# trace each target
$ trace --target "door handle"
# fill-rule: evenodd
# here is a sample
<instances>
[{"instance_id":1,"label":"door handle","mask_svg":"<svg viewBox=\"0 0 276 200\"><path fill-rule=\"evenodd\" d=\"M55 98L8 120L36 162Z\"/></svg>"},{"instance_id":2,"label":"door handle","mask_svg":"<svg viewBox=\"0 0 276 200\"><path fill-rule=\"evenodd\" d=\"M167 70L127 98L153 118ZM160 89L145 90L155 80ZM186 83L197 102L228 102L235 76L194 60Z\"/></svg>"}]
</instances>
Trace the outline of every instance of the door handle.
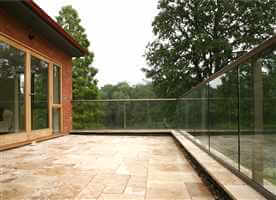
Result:
<instances>
[{"instance_id":1,"label":"door handle","mask_svg":"<svg viewBox=\"0 0 276 200\"><path fill-rule=\"evenodd\" d=\"M35 93L30 93L30 96L35 96Z\"/></svg>"}]
</instances>

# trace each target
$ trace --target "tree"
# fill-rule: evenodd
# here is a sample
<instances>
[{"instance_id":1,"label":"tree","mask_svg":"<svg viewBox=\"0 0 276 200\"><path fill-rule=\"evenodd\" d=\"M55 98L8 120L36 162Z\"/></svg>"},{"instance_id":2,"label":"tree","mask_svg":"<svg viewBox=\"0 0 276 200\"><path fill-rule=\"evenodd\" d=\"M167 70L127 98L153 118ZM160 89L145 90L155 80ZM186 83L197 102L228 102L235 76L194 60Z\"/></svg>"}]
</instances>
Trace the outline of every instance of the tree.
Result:
<instances>
[{"instance_id":1,"label":"tree","mask_svg":"<svg viewBox=\"0 0 276 200\"><path fill-rule=\"evenodd\" d=\"M97 80L94 78L97 73L97 69L91 66L94 56L93 52L89 52L89 54L83 57L79 58L73 58L73 87L73 99L96 99L98 96ZM90 43L85 33L85 29L80 25L81 20L78 15L77 11L71 6L65 6L59 11L59 15L56 19L58 24L62 26L64 30L68 33L79 43L82 48L89 49Z\"/></svg>"},{"instance_id":2,"label":"tree","mask_svg":"<svg viewBox=\"0 0 276 200\"><path fill-rule=\"evenodd\" d=\"M83 57L79 58L73 58L73 67L72 71L73 87L73 99L97 99L99 94L97 86L97 80L94 78L97 73L97 69L91 66L92 62L93 62L94 54L91 52ZM67 32L79 43L82 48L89 49L90 43L85 32L85 30L80 24L81 20L78 15L77 11L71 6L65 6L59 11L59 15L56 19L58 24ZM73 126L78 129L83 128L89 128L95 123L97 124L99 116L101 115L98 104L83 103L78 104L73 104L73 122L74 122Z\"/></svg>"},{"instance_id":3,"label":"tree","mask_svg":"<svg viewBox=\"0 0 276 200\"><path fill-rule=\"evenodd\" d=\"M151 82L149 82L145 84L138 84L134 86L133 85L132 98L135 99L152 99L156 98L156 96L153 90L153 87Z\"/></svg>"},{"instance_id":4,"label":"tree","mask_svg":"<svg viewBox=\"0 0 276 200\"><path fill-rule=\"evenodd\" d=\"M108 84L104 86L100 89L100 95L101 99L152 99L156 97L153 90L152 85L151 83L142 84L138 84L131 86L126 82L121 82L115 85Z\"/></svg>"},{"instance_id":5,"label":"tree","mask_svg":"<svg viewBox=\"0 0 276 200\"><path fill-rule=\"evenodd\" d=\"M104 114L103 123L105 127L112 128L122 128L125 126L128 128L171 128L176 127L176 115L174 115L177 102L175 101L163 101L157 100L151 83L139 84L131 86L127 82L122 82L115 85L106 85L100 89L100 93L101 99L112 99L115 101L110 101L102 102L102 109ZM120 101L116 101L116 99L120 99ZM149 99L154 99L156 100L147 100ZM144 99L142 101L139 99Z\"/></svg>"},{"instance_id":6,"label":"tree","mask_svg":"<svg viewBox=\"0 0 276 200\"><path fill-rule=\"evenodd\" d=\"M147 45L145 55L149 67L143 69L148 78L152 78L155 91L159 96L168 97L177 97L181 96L193 86L207 78L228 64L242 54L273 35L276 22L276 0L250 0L252 1L239 0L159 0L158 5L159 12L152 24L155 39Z\"/></svg>"}]
</instances>

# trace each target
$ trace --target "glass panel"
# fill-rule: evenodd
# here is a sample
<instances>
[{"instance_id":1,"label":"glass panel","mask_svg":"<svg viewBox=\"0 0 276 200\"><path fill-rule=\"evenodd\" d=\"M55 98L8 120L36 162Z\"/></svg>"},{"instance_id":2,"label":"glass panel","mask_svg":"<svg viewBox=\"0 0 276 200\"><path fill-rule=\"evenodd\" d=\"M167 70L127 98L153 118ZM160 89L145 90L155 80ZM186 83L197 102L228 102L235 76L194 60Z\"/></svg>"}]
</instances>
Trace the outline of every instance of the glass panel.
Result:
<instances>
[{"instance_id":1,"label":"glass panel","mask_svg":"<svg viewBox=\"0 0 276 200\"><path fill-rule=\"evenodd\" d=\"M124 126L124 102L116 102L108 101L104 102L90 101L83 101L79 102L73 102L73 129L77 130L84 129L122 129Z\"/></svg>"},{"instance_id":2,"label":"glass panel","mask_svg":"<svg viewBox=\"0 0 276 200\"><path fill-rule=\"evenodd\" d=\"M60 67L56 65L53 65L53 103L56 104L60 104L60 86L61 88L60 81Z\"/></svg>"},{"instance_id":3,"label":"glass panel","mask_svg":"<svg viewBox=\"0 0 276 200\"><path fill-rule=\"evenodd\" d=\"M38 58L32 56L31 59L31 109L32 130L35 130L49 128L48 117L48 70L49 64L46 62Z\"/></svg>"},{"instance_id":4,"label":"glass panel","mask_svg":"<svg viewBox=\"0 0 276 200\"><path fill-rule=\"evenodd\" d=\"M126 107L126 124L125 128L136 129L155 129L153 128L161 129L174 128L177 126L176 107L176 101L148 101L144 100L146 101L135 101L127 102L125 103Z\"/></svg>"},{"instance_id":5,"label":"glass panel","mask_svg":"<svg viewBox=\"0 0 276 200\"><path fill-rule=\"evenodd\" d=\"M148 122L147 124L148 128L159 129L165 129L174 126L172 118L170 118L169 113L174 113L174 105L170 104L170 102L162 101L150 101L146 102L148 103L144 102L144 107L139 109L142 111L144 111L144 117L142 116L139 118L144 118L145 122L147 121ZM141 125L140 128L142 128Z\"/></svg>"},{"instance_id":6,"label":"glass panel","mask_svg":"<svg viewBox=\"0 0 276 200\"><path fill-rule=\"evenodd\" d=\"M199 142L203 145L208 149L209 142L207 117L208 111L208 89L207 85L209 84L205 84L195 89L185 97L186 104L185 106L185 110L183 114L185 115L184 119L184 123L186 128L197 140Z\"/></svg>"},{"instance_id":7,"label":"glass panel","mask_svg":"<svg viewBox=\"0 0 276 200\"><path fill-rule=\"evenodd\" d=\"M0 133L17 132L21 132L25 130L25 114L24 110L25 104L24 98L25 88L25 77L24 73L25 69L25 60L26 56L24 52L9 45L2 41L0 41L0 103Z\"/></svg>"},{"instance_id":8,"label":"glass panel","mask_svg":"<svg viewBox=\"0 0 276 200\"><path fill-rule=\"evenodd\" d=\"M239 67L240 91L239 90L240 97L239 101L240 107L240 113L239 111L240 119L240 168L241 172L245 173L247 176L252 177L252 166L254 159L253 153L254 149L254 142L253 144L254 136L254 84L253 67L251 63L247 63L249 64L244 64Z\"/></svg>"},{"instance_id":9,"label":"glass panel","mask_svg":"<svg viewBox=\"0 0 276 200\"><path fill-rule=\"evenodd\" d=\"M56 133L60 133L61 131L61 126L60 128L61 122L61 116L60 118L61 113L59 108L53 108L52 113L52 118L53 122L52 120L53 132Z\"/></svg>"},{"instance_id":10,"label":"glass panel","mask_svg":"<svg viewBox=\"0 0 276 200\"><path fill-rule=\"evenodd\" d=\"M275 193L276 189L276 122L276 57L276 50L272 50L263 57L258 59L256 63L254 63L255 67L254 73L255 89L255 128L254 143L255 147L254 156L256 158L257 162L254 163L253 179L257 182L263 184L265 188Z\"/></svg>"},{"instance_id":11,"label":"glass panel","mask_svg":"<svg viewBox=\"0 0 276 200\"><path fill-rule=\"evenodd\" d=\"M183 99L179 99L177 102L177 128L180 129L187 129L188 125L188 115L187 108L188 102L184 97Z\"/></svg>"},{"instance_id":12,"label":"glass panel","mask_svg":"<svg viewBox=\"0 0 276 200\"><path fill-rule=\"evenodd\" d=\"M75 101L73 104L73 128L76 129L121 129L125 128L130 129L160 129L173 128L177 126L178 121L176 113L176 101L146 101L148 100L140 101L108 101L102 100L104 101Z\"/></svg>"},{"instance_id":13,"label":"glass panel","mask_svg":"<svg viewBox=\"0 0 276 200\"><path fill-rule=\"evenodd\" d=\"M151 120L150 116L149 109L147 102L127 102L129 103L125 103L126 109L125 113L126 113L125 127L129 128L138 129L142 127L149 128L150 128L151 125L149 123Z\"/></svg>"},{"instance_id":14,"label":"glass panel","mask_svg":"<svg viewBox=\"0 0 276 200\"><path fill-rule=\"evenodd\" d=\"M276 150L275 146L276 138L276 125L275 127L276 111L276 85L273 80L276 80L276 53L272 51L268 54L252 61L250 64L245 64L240 67L240 123L241 131L240 129L241 137L241 171L245 174L250 177L256 182L262 185L272 192L275 192L276 178L276 158L275 154Z\"/></svg>"},{"instance_id":15,"label":"glass panel","mask_svg":"<svg viewBox=\"0 0 276 200\"><path fill-rule=\"evenodd\" d=\"M209 82L209 112L208 123L210 138L210 147L211 151L218 156L223 159L231 165L238 168L238 119L238 77L237 70L235 69L224 74Z\"/></svg>"}]
</instances>

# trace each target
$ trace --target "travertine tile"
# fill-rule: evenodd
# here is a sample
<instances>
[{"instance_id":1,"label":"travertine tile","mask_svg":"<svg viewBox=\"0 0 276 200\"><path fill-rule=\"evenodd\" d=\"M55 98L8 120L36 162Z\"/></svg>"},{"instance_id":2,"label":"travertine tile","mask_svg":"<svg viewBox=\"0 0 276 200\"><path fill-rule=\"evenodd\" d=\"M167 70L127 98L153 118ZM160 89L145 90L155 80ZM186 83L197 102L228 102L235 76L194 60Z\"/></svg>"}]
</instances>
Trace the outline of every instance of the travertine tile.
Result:
<instances>
[{"instance_id":1,"label":"travertine tile","mask_svg":"<svg viewBox=\"0 0 276 200\"><path fill-rule=\"evenodd\" d=\"M146 198L146 200L176 200L173 198ZM178 200L182 200L184 199L180 199ZM185 198L184 200L186 200Z\"/></svg>"},{"instance_id":2,"label":"travertine tile","mask_svg":"<svg viewBox=\"0 0 276 200\"><path fill-rule=\"evenodd\" d=\"M207 200L212 200L213 198L212 194L210 192L206 187L206 186L201 183L187 183L185 184L189 193L193 200L196 199L202 198L203 200L203 198Z\"/></svg>"},{"instance_id":3,"label":"travertine tile","mask_svg":"<svg viewBox=\"0 0 276 200\"><path fill-rule=\"evenodd\" d=\"M141 188L137 187L126 187L126 188L123 193L119 194L110 194L102 193L99 199L109 199L113 200L120 199L128 200L131 199L140 200L144 200L146 192L146 188L144 187Z\"/></svg>"},{"instance_id":4,"label":"travertine tile","mask_svg":"<svg viewBox=\"0 0 276 200\"><path fill-rule=\"evenodd\" d=\"M161 184L155 184L148 188L146 198L149 199L177 199L190 200L191 198L191 197L184 183L163 183Z\"/></svg>"},{"instance_id":5,"label":"travertine tile","mask_svg":"<svg viewBox=\"0 0 276 200\"><path fill-rule=\"evenodd\" d=\"M219 171L214 173L216 174L216 177L215 178L220 181L221 184L226 185L228 184L233 185L245 185L245 182L244 182L239 178L237 176L233 176L233 174L229 171L222 171L224 172Z\"/></svg>"},{"instance_id":6,"label":"travertine tile","mask_svg":"<svg viewBox=\"0 0 276 200\"><path fill-rule=\"evenodd\" d=\"M189 164L177 163L155 163L157 164L152 164L149 166L149 170L152 170L158 172L158 171L167 173L172 172L183 172L185 173L190 172L194 172L194 170Z\"/></svg>"},{"instance_id":7,"label":"travertine tile","mask_svg":"<svg viewBox=\"0 0 276 200\"><path fill-rule=\"evenodd\" d=\"M121 194L104 194L100 196L97 200L144 200L144 196L129 195Z\"/></svg>"},{"instance_id":8,"label":"travertine tile","mask_svg":"<svg viewBox=\"0 0 276 200\"><path fill-rule=\"evenodd\" d=\"M105 185L103 184L90 184L84 188L77 197L76 199L97 199L101 194L105 187Z\"/></svg>"},{"instance_id":9,"label":"travertine tile","mask_svg":"<svg viewBox=\"0 0 276 200\"><path fill-rule=\"evenodd\" d=\"M124 175L117 175L117 174L110 177L109 176L107 180L105 180L105 188L103 192L103 193L108 194L119 194L123 193L129 180L130 176Z\"/></svg>"},{"instance_id":10,"label":"travertine tile","mask_svg":"<svg viewBox=\"0 0 276 200\"><path fill-rule=\"evenodd\" d=\"M127 187L133 187L142 188L146 188L147 178L146 176L131 176L128 182Z\"/></svg>"},{"instance_id":11,"label":"travertine tile","mask_svg":"<svg viewBox=\"0 0 276 200\"><path fill-rule=\"evenodd\" d=\"M5 161L0 163L0 189L3 199L45 199L54 200L58 199L91 200L146 200L180 200L191 199L190 192L187 188L186 184L195 183L202 183L198 176L189 164L179 148L171 137L139 136L76 136L72 135L40 143L33 145L7 151L1 154L1 159ZM202 197L195 195L195 199Z\"/></svg>"},{"instance_id":12,"label":"travertine tile","mask_svg":"<svg viewBox=\"0 0 276 200\"><path fill-rule=\"evenodd\" d=\"M116 172L118 174L136 175L137 176L146 176L147 174L148 162L139 160L141 161L136 160L138 161L128 161L122 162L122 163L119 168Z\"/></svg>"},{"instance_id":13,"label":"travertine tile","mask_svg":"<svg viewBox=\"0 0 276 200\"><path fill-rule=\"evenodd\" d=\"M149 171L148 181L149 185L150 183L158 181L159 182L177 182L194 183L201 183L201 179L194 173L179 173L175 172L169 173L162 173L153 171Z\"/></svg>"},{"instance_id":14,"label":"travertine tile","mask_svg":"<svg viewBox=\"0 0 276 200\"><path fill-rule=\"evenodd\" d=\"M236 198L240 200L265 200L265 198L251 188L246 185L224 185L224 187L228 190L230 190L235 193L235 198Z\"/></svg>"}]
</instances>

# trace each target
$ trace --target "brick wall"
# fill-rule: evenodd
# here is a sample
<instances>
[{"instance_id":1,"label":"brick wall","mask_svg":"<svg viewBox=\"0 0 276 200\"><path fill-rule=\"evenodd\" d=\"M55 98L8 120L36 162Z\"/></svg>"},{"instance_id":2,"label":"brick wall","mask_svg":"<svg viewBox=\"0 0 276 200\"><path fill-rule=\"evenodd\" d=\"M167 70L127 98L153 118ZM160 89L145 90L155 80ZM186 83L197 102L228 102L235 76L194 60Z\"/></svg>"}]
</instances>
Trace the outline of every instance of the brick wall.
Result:
<instances>
[{"instance_id":1,"label":"brick wall","mask_svg":"<svg viewBox=\"0 0 276 200\"><path fill-rule=\"evenodd\" d=\"M72 107L71 103L72 97L72 61L71 57L64 52L59 48L52 43L50 43L38 33L33 32L34 36L34 39L30 40L28 36L31 31L32 31L30 26L19 23L16 18L12 17L4 10L0 8L0 32L5 34L22 43L28 47L35 50L40 52L44 55L48 56L52 61L62 65L62 91L63 113L63 128L62 133L68 133L72 128Z\"/></svg>"},{"instance_id":2,"label":"brick wall","mask_svg":"<svg viewBox=\"0 0 276 200\"><path fill-rule=\"evenodd\" d=\"M72 62L71 57L70 60L68 62L67 67L64 68L62 72L63 79L62 82L62 93L63 111L63 131L64 133L68 133L71 129L72 131L72 103L71 105L72 97L72 78L68 78L68 77L72 77Z\"/></svg>"}]
</instances>

